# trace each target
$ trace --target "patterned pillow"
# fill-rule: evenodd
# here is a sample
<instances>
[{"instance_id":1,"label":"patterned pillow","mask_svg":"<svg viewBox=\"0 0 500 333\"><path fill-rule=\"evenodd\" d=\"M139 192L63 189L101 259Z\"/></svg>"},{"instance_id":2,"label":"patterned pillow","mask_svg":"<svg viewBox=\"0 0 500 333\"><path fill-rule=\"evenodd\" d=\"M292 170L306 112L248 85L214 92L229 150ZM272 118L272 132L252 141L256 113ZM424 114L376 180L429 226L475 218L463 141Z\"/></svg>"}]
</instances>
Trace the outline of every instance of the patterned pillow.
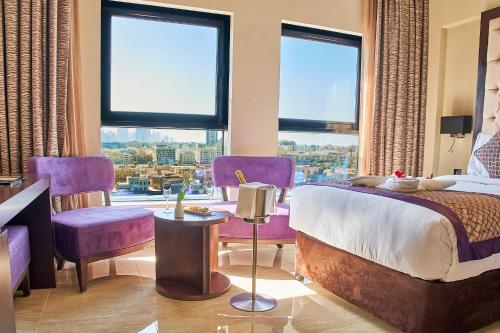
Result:
<instances>
[{"instance_id":1,"label":"patterned pillow","mask_svg":"<svg viewBox=\"0 0 500 333\"><path fill-rule=\"evenodd\" d=\"M491 178L500 178L500 132L498 132L484 145L480 148L475 151L474 154L477 158L484 166L488 173Z\"/></svg>"}]
</instances>

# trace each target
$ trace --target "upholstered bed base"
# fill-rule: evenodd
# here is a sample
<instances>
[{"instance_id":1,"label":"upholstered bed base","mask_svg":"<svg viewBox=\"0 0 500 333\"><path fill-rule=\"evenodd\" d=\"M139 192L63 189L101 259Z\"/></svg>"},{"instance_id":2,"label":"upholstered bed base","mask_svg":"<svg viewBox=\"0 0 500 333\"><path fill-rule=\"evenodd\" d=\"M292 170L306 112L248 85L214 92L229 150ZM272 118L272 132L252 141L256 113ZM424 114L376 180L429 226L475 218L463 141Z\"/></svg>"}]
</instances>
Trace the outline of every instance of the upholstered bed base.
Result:
<instances>
[{"instance_id":1,"label":"upholstered bed base","mask_svg":"<svg viewBox=\"0 0 500 333\"><path fill-rule=\"evenodd\" d=\"M393 270L331 246L298 231L296 243L296 272L350 302L368 311L405 332L467 332L490 324L500 319L500 270L489 271L477 277L455 282L425 281Z\"/></svg>"}]
</instances>

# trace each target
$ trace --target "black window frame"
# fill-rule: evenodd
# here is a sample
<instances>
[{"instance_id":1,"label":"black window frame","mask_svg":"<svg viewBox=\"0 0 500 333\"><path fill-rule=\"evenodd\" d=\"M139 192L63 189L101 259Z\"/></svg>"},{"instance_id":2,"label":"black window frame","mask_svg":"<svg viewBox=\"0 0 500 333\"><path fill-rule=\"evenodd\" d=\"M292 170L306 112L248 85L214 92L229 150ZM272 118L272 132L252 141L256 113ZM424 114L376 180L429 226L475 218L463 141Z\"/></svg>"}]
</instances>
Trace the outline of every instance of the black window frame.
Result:
<instances>
[{"instance_id":1,"label":"black window frame","mask_svg":"<svg viewBox=\"0 0 500 333\"><path fill-rule=\"evenodd\" d=\"M325 132L341 134L359 134L359 129L360 91L362 51L362 37L360 36L337 32L313 28L292 24L282 23L282 37L289 37L307 40L323 42L357 48L358 50L357 76L355 117L355 122L328 121L304 119L286 118L279 118L279 131L300 132Z\"/></svg>"},{"instance_id":2,"label":"black window frame","mask_svg":"<svg viewBox=\"0 0 500 333\"><path fill-rule=\"evenodd\" d=\"M226 15L178 9L148 5L137 4L107 0L102 0L101 9L101 126L126 127L138 127L184 129L194 129L227 130L228 126L229 91L229 80L230 16ZM156 21L213 27L218 29L217 52L216 111L214 115L142 112L111 111L111 20L113 16L146 19Z\"/></svg>"}]
</instances>

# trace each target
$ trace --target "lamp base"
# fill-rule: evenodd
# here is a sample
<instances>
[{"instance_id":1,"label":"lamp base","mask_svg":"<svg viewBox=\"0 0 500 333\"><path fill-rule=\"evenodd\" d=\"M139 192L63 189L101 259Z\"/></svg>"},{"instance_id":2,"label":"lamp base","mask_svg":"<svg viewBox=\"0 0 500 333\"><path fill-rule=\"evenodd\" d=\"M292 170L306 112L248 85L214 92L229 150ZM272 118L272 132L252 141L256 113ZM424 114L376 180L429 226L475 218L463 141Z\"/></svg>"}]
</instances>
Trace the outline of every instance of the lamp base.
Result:
<instances>
[{"instance_id":1,"label":"lamp base","mask_svg":"<svg viewBox=\"0 0 500 333\"><path fill-rule=\"evenodd\" d=\"M255 297L255 302L252 302L252 293L242 293L231 297L230 304L234 307L240 310L250 312L262 312L270 310L277 306L277 300L273 298L267 296L257 295Z\"/></svg>"}]
</instances>

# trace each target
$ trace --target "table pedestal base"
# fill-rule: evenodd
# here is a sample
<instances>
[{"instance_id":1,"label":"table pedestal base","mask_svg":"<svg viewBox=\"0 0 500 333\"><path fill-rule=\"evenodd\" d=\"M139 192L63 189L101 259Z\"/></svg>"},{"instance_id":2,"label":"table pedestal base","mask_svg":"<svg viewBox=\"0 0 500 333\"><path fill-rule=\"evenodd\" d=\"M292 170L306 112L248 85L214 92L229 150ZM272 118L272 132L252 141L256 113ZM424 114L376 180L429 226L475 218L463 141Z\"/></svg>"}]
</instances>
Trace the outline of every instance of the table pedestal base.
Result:
<instances>
[{"instance_id":1,"label":"table pedestal base","mask_svg":"<svg viewBox=\"0 0 500 333\"><path fill-rule=\"evenodd\" d=\"M186 300L191 301L211 299L219 296L227 292L230 287L230 281L228 277L218 272L211 272L210 284L209 291L206 293L201 292L200 290L185 283L170 280L162 279L156 281L156 291L160 294L167 297L178 300Z\"/></svg>"}]
</instances>

